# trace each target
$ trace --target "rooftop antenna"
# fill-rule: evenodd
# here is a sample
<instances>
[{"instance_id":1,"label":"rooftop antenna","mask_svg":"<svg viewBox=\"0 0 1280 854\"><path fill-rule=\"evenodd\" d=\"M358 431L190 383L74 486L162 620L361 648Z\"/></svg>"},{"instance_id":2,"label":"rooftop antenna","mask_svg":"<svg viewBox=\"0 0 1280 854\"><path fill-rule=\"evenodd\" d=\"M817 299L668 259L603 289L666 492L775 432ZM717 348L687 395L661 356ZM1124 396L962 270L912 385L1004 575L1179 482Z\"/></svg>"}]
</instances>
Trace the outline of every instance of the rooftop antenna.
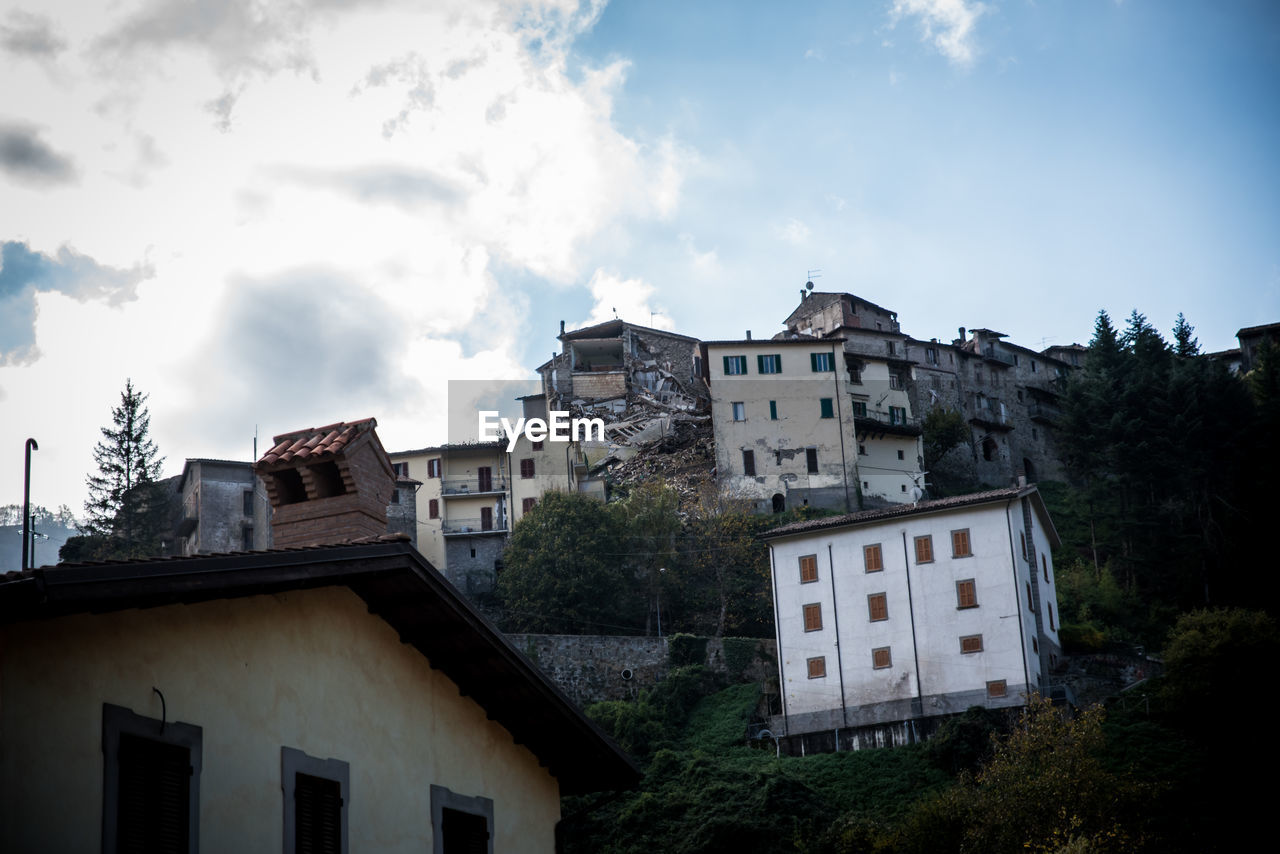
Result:
<instances>
[{"instance_id":1,"label":"rooftop antenna","mask_svg":"<svg viewBox=\"0 0 1280 854\"><path fill-rule=\"evenodd\" d=\"M1043 349L1045 345L1048 341L1054 340L1055 336L1048 336L1046 337L1042 337L1039 342L1041 349Z\"/></svg>"},{"instance_id":2,"label":"rooftop antenna","mask_svg":"<svg viewBox=\"0 0 1280 854\"><path fill-rule=\"evenodd\" d=\"M618 319L618 315L617 312L616 307L613 307L612 309L615 319Z\"/></svg>"},{"instance_id":3,"label":"rooftop antenna","mask_svg":"<svg viewBox=\"0 0 1280 854\"><path fill-rule=\"evenodd\" d=\"M813 279L820 278L822 273L821 269L813 269L807 271L806 282L805 289L811 292L814 290L814 284Z\"/></svg>"}]
</instances>

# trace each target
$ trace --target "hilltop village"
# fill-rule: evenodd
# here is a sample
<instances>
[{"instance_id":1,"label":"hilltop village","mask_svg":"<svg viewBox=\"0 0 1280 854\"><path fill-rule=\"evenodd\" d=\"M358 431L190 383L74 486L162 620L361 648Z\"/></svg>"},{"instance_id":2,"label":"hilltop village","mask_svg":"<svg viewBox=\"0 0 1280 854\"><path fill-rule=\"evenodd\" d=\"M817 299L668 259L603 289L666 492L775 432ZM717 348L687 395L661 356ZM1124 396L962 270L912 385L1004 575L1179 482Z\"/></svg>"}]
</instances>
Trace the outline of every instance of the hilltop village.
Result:
<instances>
[{"instance_id":1,"label":"hilltop village","mask_svg":"<svg viewBox=\"0 0 1280 854\"><path fill-rule=\"evenodd\" d=\"M902 331L897 312L851 294L815 292L810 284L772 337L710 340L615 320L571 331L560 324L560 352L538 368L541 392L519 399L526 419L555 413L601 420L604 433L563 443L521 436L410 449L385 449L374 420L342 421L280 434L257 461L188 459L180 476L166 483L173 532L162 555L69 563L0 576L4 703L0 704L0 846L6 850L146 848L146 840L170 839L165 850L263 850L261 839L283 829L286 850L347 850L349 839L385 834L435 851L594 850L613 828L659 826L593 794L676 784L678 750L705 752L753 769L758 790L808 785L777 771L784 760L933 746L886 761L923 764L894 796L888 770L875 772L884 798L940 787L939 767L953 775L991 761L991 733L1078 726L1091 739L1097 717L1065 723L1053 709L1070 710L1142 684L1162 664L1140 647L1067 654L1055 553L1064 543L1038 482L1067 480L1060 432L1068 377L1118 349L1055 345L1039 352L1011 342L1002 331L960 328L952 341L920 340ZM552 557L563 565L611 555L648 588L644 632L503 633L502 579L527 563L520 536L551 518L539 515L561 503L596 510L600 531L545 531L554 545L580 533L615 536L603 507L623 514L671 500L652 542L680 537L672 525L706 523L705 507L738 521L701 556L711 575L762 565L762 573L720 581L720 619L713 637L663 633L662 562L676 551L656 544L640 562L618 542L593 556L572 549ZM687 850L784 850L788 829L777 823L778 803L761 803L754 832L738 817L699 823L710 836ZM1193 358L1245 375L1269 358L1280 324L1241 329L1239 350ZM862 851L855 839L889 839L883 826L850 828L822 813L823 845L802 850ZM726 637L727 590L763 606L760 637ZM1125 797L1128 777L1099 775L1093 828ZM685 725L717 734L700 747L671 733ZM981 810L964 812L964 834L977 833ZM956 824L919 824L930 841Z\"/></svg>"}]
</instances>

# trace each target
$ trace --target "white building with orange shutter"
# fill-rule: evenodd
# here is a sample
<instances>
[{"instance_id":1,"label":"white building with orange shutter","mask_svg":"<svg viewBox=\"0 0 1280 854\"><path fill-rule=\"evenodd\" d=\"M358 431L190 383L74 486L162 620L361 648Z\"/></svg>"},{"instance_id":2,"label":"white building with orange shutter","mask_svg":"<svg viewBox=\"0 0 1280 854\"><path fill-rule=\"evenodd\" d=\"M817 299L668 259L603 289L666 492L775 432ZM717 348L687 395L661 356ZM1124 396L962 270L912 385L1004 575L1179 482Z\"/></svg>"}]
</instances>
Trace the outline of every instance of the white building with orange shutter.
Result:
<instances>
[{"instance_id":1,"label":"white building with orange shutter","mask_svg":"<svg viewBox=\"0 0 1280 854\"><path fill-rule=\"evenodd\" d=\"M1060 542L1036 487L1024 486L796 523L772 530L763 536L770 549L783 712L771 725L774 736L833 732L837 749L857 745L858 728L880 728L893 742L914 740L922 730L915 722L962 712L971 706L1003 707L1023 705L1031 693L1049 694L1050 676L1060 657L1057 602L1051 549Z\"/></svg>"}]
</instances>

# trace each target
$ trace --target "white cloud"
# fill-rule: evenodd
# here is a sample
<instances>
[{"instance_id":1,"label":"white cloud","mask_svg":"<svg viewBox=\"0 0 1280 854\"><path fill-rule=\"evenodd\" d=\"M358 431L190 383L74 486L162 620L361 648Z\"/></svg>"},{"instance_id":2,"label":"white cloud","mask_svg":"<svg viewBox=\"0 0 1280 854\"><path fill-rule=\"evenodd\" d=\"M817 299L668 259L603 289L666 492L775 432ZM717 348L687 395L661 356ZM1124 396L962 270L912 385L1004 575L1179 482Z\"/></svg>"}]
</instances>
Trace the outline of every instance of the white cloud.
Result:
<instances>
[{"instance_id":1,"label":"white cloud","mask_svg":"<svg viewBox=\"0 0 1280 854\"><path fill-rule=\"evenodd\" d=\"M970 65L974 59L977 51L974 41L976 22L988 9L984 4L965 0L894 0L890 13L892 26L905 17L917 18L922 31L922 40L931 41L938 51L954 64L962 66Z\"/></svg>"},{"instance_id":2,"label":"white cloud","mask_svg":"<svg viewBox=\"0 0 1280 854\"><path fill-rule=\"evenodd\" d=\"M90 11L74 0L49 0L38 22L5 18L6 127L39 130L12 137L0 175L0 237L51 257L67 244L105 269L149 271L132 302L117 307L43 292L23 303L40 347L21 365L0 365L0 393L30 419L0 427L0 446L37 434L43 448L62 447L57 473L44 470L42 504L79 503L95 430L128 376L150 394L154 429L171 468L195 455L246 457L253 423L277 432L326 421L374 415L388 446L421 446L442 439L445 377L520 377L528 298L506 280L568 286L585 278L588 251L620 223L673 216L693 154L674 137L634 140L614 126L614 102L626 79L626 62L584 67L572 56L573 40L599 17L599 0L437 2L295 0L289 3L142 0ZM595 272L592 297L648 325L653 287ZM75 182L35 184L17 170L66 176L74 167ZM12 460L2 458L0 481L12 482Z\"/></svg>"},{"instance_id":3,"label":"white cloud","mask_svg":"<svg viewBox=\"0 0 1280 854\"><path fill-rule=\"evenodd\" d=\"M662 306L650 303L655 292L654 286L638 278L623 279L619 274L601 268L595 271L588 284L593 301L592 313L577 326L587 326L618 318L631 323L661 329L674 330L674 323Z\"/></svg>"},{"instance_id":4,"label":"white cloud","mask_svg":"<svg viewBox=\"0 0 1280 854\"><path fill-rule=\"evenodd\" d=\"M694 236L686 231L677 236L681 244L684 248L691 266L696 274L702 277L718 274L721 270L721 263L716 249L701 251L697 249Z\"/></svg>"},{"instance_id":5,"label":"white cloud","mask_svg":"<svg viewBox=\"0 0 1280 854\"><path fill-rule=\"evenodd\" d=\"M775 233L778 238L793 245L802 245L807 241L811 233L810 229L804 222L797 219L792 218L776 229Z\"/></svg>"}]
</instances>

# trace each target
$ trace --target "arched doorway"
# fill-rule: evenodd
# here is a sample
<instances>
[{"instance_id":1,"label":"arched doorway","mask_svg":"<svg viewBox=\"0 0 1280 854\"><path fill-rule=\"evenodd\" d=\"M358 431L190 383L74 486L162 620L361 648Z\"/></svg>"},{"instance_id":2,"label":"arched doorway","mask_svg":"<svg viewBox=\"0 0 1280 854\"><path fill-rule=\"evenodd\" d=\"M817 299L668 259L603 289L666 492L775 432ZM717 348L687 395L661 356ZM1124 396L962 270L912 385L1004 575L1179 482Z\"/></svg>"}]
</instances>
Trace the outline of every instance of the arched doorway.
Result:
<instances>
[{"instance_id":1,"label":"arched doorway","mask_svg":"<svg viewBox=\"0 0 1280 854\"><path fill-rule=\"evenodd\" d=\"M772 509L773 513L782 513L785 509L785 500L783 494L775 493L772 497Z\"/></svg>"}]
</instances>

